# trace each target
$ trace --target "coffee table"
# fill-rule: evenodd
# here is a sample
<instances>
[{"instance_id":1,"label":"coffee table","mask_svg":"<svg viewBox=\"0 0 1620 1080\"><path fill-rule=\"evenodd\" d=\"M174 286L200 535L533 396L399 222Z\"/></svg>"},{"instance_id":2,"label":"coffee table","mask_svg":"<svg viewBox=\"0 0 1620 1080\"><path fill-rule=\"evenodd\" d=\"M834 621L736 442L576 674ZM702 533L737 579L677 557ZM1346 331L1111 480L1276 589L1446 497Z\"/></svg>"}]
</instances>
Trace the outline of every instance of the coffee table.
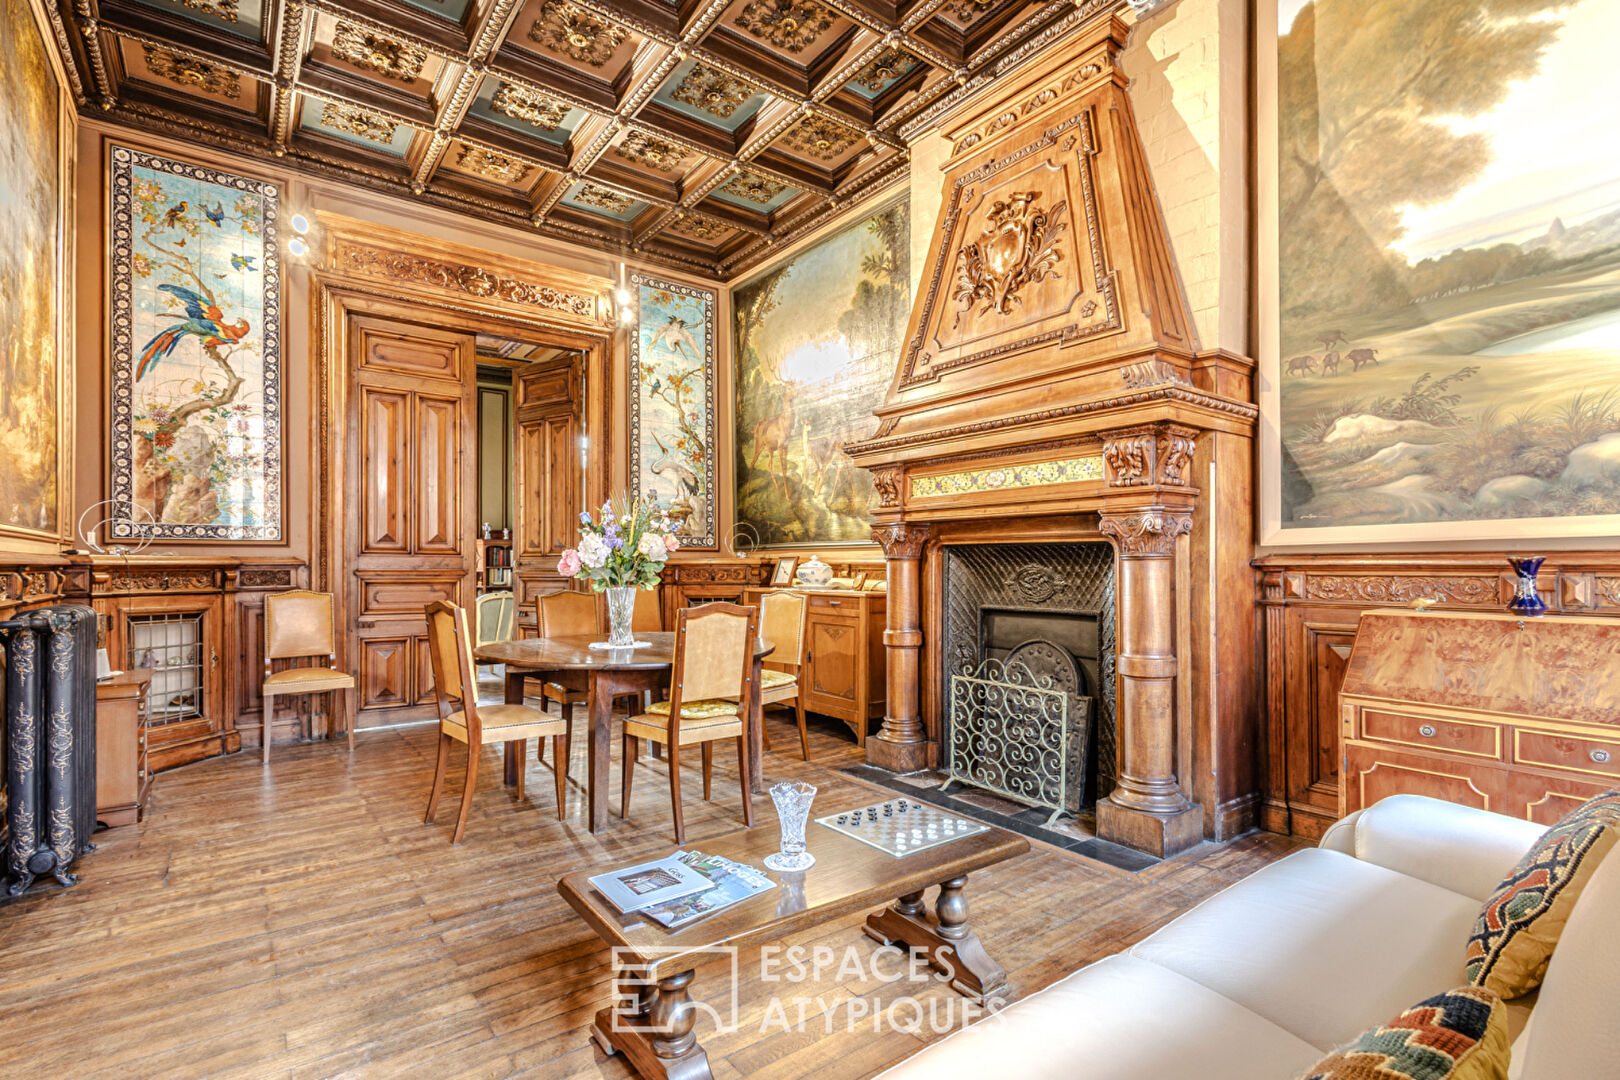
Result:
<instances>
[{"instance_id":1,"label":"coffee table","mask_svg":"<svg viewBox=\"0 0 1620 1080\"><path fill-rule=\"evenodd\" d=\"M588 883L590 877L629 865L626 861L572 872L559 881L558 891L602 940L616 950L618 986L627 1004L598 1011L591 1034L606 1053L622 1052L642 1077L678 1080L710 1080L708 1059L693 1030L697 1013L689 990L696 964L719 948L740 948L776 940L877 904L889 905L867 917L865 932L879 942L921 950L936 969L950 974L953 988L980 1001L1000 995L1007 977L969 926L965 887L970 873L1028 852L1026 839L997 828L898 858L811 821L807 829L808 848L818 861L806 871L787 873L764 870L763 858L778 849L778 830L761 827L691 844L690 848L762 869L778 886L672 932L643 916L623 914ZM939 885L932 919L923 901L926 888Z\"/></svg>"}]
</instances>

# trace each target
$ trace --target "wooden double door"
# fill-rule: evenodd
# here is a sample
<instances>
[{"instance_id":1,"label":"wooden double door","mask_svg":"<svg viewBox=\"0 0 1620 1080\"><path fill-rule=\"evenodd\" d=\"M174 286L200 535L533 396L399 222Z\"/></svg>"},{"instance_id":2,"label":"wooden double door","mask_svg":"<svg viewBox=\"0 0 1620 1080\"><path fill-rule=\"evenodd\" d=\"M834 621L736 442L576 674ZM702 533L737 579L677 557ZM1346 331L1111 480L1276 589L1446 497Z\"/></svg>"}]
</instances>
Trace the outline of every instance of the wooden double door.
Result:
<instances>
[{"instance_id":1,"label":"wooden double door","mask_svg":"<svg viewBox=\"0 0 1620 1080\"><path fill-rule=\"evenodd\" d=\"M471 609L475 598L478 486L475 334L412 319L410 312L371 309L346 313L349 400L345 411L348 506L345 518L346 607L350 616L349 663L358 680L357 726L397 723L436 716L424 607L443 599ZM540 455L549 465L533 480L516 491L521 557L552 545L520 543L533 528L537 502L548 509L565 502L577 516L578 497L534 499L554 487L569 494L582 488L577 456L564 449L577 435L577 396L569 393L560 418L555 408L544 417L538 434L521 421L514 433L519 462L534 458L536 441L563 451ZM519 383L541 376L566 389L577 379L577 363L551 361L519 376Z\"/></svg>"}]
</instances>

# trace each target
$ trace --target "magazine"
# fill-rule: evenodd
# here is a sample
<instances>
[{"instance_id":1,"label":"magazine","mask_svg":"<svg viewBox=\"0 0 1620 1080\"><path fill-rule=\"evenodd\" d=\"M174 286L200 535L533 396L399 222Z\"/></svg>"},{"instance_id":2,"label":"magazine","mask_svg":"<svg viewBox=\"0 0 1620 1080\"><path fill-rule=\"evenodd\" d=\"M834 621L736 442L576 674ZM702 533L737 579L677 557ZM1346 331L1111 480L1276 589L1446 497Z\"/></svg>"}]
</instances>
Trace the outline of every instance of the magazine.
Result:
<instances>
[{"instance_id":1,"label":"magazine","mask_svg":"<svg viewBox=\"0 0 1620 1080\"><path fill-rule=\"evenodd\" d=\"M677 853L678 860L713 883L711 888L643 909L642 914L671 929L676 929L774 887L774 883L759 869L716 856L706 856L698 851Z\"/></svg>"},{"instance_id":2,"label":"magazine","mask_svg":"<svg viewBox=\"0 0 1620 1080\"><path fill-rule=\"evenodd\" d=\"M691 868L679 857L682 853L591 877L589 881L604 897L625 913L639 912L651 906L665 903L712 887L710 878Z\"/></svg>"}]
</instances>

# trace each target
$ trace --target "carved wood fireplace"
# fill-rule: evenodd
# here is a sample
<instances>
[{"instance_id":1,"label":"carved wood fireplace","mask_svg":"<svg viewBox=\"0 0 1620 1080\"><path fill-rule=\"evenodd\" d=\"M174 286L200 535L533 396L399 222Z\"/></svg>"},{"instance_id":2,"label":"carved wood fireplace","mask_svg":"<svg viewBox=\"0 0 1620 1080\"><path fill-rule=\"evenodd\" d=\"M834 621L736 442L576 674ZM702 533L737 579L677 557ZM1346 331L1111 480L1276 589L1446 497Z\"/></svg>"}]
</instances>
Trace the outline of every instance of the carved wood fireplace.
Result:
<instances>
[{"instance_id":1,"label":"carved wood fireplace","mask_svg":"<svg viewBox=\"0 0 1620 1080\"><path fill-rule=\"evenodd\" d=\"M963 105L941 128L954 149L945 167L944 197L900 362L873 438L845 447L857 464L872 471L878 499L874 532L888 563L887 708L882 731L866 741L869 763L898 772L940 767L947 689L945 560L959 545L1110 543L1113 551L1115 656L1111 708L1117 735L1098 774L1097 835L1160 856L1255 825L1258 769L1258 635L1248 563L1251 553L1252 361L1196 350L1118 60L1127 27L1111 16Z\"/></svg>"}]
</instances>

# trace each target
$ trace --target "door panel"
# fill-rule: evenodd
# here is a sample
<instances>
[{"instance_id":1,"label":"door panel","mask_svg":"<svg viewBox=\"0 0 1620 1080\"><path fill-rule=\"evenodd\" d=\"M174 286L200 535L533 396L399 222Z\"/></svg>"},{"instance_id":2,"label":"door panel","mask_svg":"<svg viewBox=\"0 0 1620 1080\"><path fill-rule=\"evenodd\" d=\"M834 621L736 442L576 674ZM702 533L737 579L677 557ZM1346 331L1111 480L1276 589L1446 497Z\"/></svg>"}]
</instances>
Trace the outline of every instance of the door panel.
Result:
<instances>
[{"instance_id":1,"label":"door panel","mask_svg":"<svg viewBox=\"0 0 1620 1080\"><path fill-rule=\"evenodd\" d=\"M410 394L398 391L363 388L361 392L363 425L362 430L362 474L365 478L362 526L363 550L374 552L402 552L408 550L409 533L410 477L405 470L409 456Z\"/></svg>"},{"instance_id":2,"label":"door panel","mask_svg":"<svg viewBox=\"0 0 1620 1080\"><path fill-rule=\"evenodd\" d=\"M578 414L580 369L577 357L532 364L520 370L516 379L518 400L515 458L518 466L517 551L521 561L524 556L534 560L557 556L574 542L583 501L583 475L579 448L580 418Z\"/></svg>"},{"instance_id":3,"label":"door panel","mask_svg":"<svg viewBox=\"0 0 1620 1080\"><path fill-rule=\"evenodd\" d=\"M474 589L476 454L472 452L476 412L474 335L413 323L410 308L399 308L398 317L379 315L378 305L366 313L349 313L349 371L354 387L348 420L360 437L351 443L346 484L355 494L356 508L345 512L346 609L351 625L349 660L360 679L358 725L435 716L420 669L426 630L424 606L435 599L470 604Z\"/></svg>"},{"instance_id":4,"label":"door panel","mask_svg":"<svg viewBox=\"0 0 1620 1080\"><path fill-rule=\"evenodd\" d=\"M461 399L417 396L416 458L416 552L457 551L461 501L459 457Z\"/></svg>"}]
</instances>

